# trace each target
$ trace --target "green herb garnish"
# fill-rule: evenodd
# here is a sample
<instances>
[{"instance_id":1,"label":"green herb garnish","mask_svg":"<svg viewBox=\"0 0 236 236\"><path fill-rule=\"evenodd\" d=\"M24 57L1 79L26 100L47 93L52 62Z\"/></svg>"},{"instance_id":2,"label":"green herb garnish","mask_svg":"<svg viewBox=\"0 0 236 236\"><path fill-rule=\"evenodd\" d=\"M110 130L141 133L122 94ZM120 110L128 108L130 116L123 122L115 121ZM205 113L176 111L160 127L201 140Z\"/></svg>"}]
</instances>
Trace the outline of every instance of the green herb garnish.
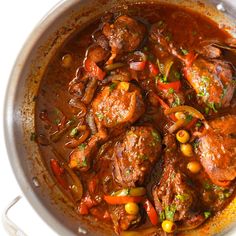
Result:
<instances>
[{"instance_id":1,"label":"green herb garnish","mask_svg":"<svg viewBox=\"0 0 236 236\"><path fill-rule=\"evenodd\" d=\"M71 137L75 137L78 133L78 129L76 128L75 128L71 130L70 135Z\"/></svg>"},{"instance_id":2,"label":"green herb garnish","mask_svg":"<svg viewBox=\"0 0 236 236\"><path fill-rule=\"evenodd\" d=\"M211 212L207 211L206 212L205 210L204 215L206 219L210 217L211 216Z\"/></svg>"},{"instance_id":3,"label":"green herb garnish","mask_svg":"<svg viewBox=\"0 0 236 236\"><path fill-rule=\"evenodd\" d=\"M85 149L86 145L87 144L83 143L78 146L78 147L81 151Z\"/></svg>"},{"instance_id":4,"label":"green herb garnish","mask_svg":"<svg viewBox=\"0 0 236 236\"><path fill-rule=\"evenodd\" d=\"M110 92L111 92L116 88L117 84L115 83L111 83L109 87Z\"/></svg>"},{"instance_id":5,"label":"green herb garnish","mask_svg":"<svg viewBox=\"0 0 236 236\"><path fill-rule=\"evenodd\" d=\"M98 117L99 121L102 121L104 119L104 115L102 113L98 113L97 111L96 116Z\"/></svg>"},{"instance_id":6,"label":"green herb garnish","mask_svg":"<svg viewBox=\"0 0 236 236\"><path fill-rule=\"evenodd\" d=\"M176 206L172 205L165 207L165 215L167 220L169 220L173 221L174 219L174 215L176 210Z\"/></svg>"},{"instance_id":7,"label":"green herb garnish","mask_svg":"<svg viewBox=\"0 0 236 236\"><path fill-rule=\"evenodd\" d=\"M183 55L187 55L189 53L188 50L181 48L180 49L183 54Z\"/></svg>"},{"instance_id":8,"label":"green herb garnish","mask_svg":"<svg viewBox=\"0 0 236 236\"><path fill-rule=\"evenodd\" d=\"M176 91L172 88L169 88L168 93L170 94L172 94Z\"/></svg>"},{"instance_id":9,"label":"green herb garnish","mask_svg":"<svg viewBox=\"0 0 236 236\"><path fill-rule=\"evenodd\" d=\"M159 142L160 142L161 139L160 136L156 131L152 130L152 133L151 131L154 141Z\"/></svg>"}]
</instances>

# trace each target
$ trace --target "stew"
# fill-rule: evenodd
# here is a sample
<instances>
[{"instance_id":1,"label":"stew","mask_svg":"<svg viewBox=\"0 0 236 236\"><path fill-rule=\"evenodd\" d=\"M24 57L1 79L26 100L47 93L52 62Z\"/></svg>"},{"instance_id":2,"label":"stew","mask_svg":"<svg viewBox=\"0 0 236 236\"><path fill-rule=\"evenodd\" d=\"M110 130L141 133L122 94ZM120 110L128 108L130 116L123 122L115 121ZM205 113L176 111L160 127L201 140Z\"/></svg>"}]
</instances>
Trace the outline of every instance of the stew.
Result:
<instances>
[{"instance_id":1,"label":"stew","mask_svg":"<svg viewBox=\"0 0 236 236\"><path fill-rule=\"evenodd\" d=\"M236 171L236 98L235 94L236 76L236 40L213 22L199 14L169 5L134 5L122 10L118 8L106 14L67 41L52 59L42 80L36 100L36 133L31 136L38 142L41 153L58 185L75 203L75 211L82 215L95 218L113 226L116 233L123 235L132 235L136 233L142 235L162 235L196 228L225 207L234 196Z\"/></svg>"}]
</instances>

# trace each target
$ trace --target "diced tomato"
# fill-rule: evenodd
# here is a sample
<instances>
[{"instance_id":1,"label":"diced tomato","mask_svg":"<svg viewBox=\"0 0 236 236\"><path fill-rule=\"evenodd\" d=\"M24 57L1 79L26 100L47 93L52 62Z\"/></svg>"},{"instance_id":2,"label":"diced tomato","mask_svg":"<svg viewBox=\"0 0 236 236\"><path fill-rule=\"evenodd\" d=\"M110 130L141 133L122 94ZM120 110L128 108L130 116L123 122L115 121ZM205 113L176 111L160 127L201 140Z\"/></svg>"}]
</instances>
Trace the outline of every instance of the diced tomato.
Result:
<instances>
[{"instance_id":1,"label":"diced tomato","mask_svg":"<svg viewBox=\"0 0 236 236\"><path fill-rule=\"evenodd\" d=\"M114 205L125 204L130 202L139 203L143 201L144 199L144 197L138 196L132 197L134 196L110 196L106 195L105 194L104 199L108 204Z\"/></svg>"},{"instance_id":2,"label":"diced tomato","mask_svg":"<svg viewBox=\"0 0 236 236\"><path fill-rule=\"evenodd\" d=\"M64 169L60 167L60 166L57 160L53 159L50 160L50 165L53 173L57 181L64 189L68 190L69 188L69 186L67 182L64 178Z\"/></svg>"},{"instance_id":3,"label":"diced tomato","mask_svg":"<svg viewBox=\"0 0 236 236\"><path fill-rule=\"evenodd\" d=\"M159 71L158 67L154 64L150 62L149 63L149 70L152 76L154 76L158 75Z\"/></svg>"},{"instance_id":4,"label":"diced tomato","mask_svg":"<svg viewBox=\"0 0 236 236\"><path fill-rule=\"evenodd\" d=\"M106 73L99 68L94 61L90 60L91 59L86 58L84 62L84 66L85 70L91 74L91 75L96 77L99 80L103 80L106 74Z\"/></svg>"},{"instance_id":5,"label":"diced tomato","mask_svg":"<svg viewBox=\"0 0 236 236\"><path fill-rule=\"evenodd\" d=\"M142 61L140 62L131 62L130 65L130 69L137 71L143 71L144 70L146 65L146 61Z\"/></svg>"},{"instance_id":6,"label":"diced tomato","mask_svg":"<svg viewBox=\"0 0 236 236\"><path fill-rule=\"evenodd\" d=\"M157 213L155 209L151 203L147 198L143 203L144 209L145 209L150 220L153 225L157 225L159 220Z\"/></svg>"},{"instance_id":7,"label":"diced tomato","mask_svg":"<svg viewBox=\"0 0 236 236\"><path fill-rule=\"evenodd\" d=\"M158 81L158 88L161 90L167 90L172 88L175 92L179 92L179 91L181 87L181 83L180 81L176 81L168 83L163 83L160 81Z\"/></svg>"}]
</instances>

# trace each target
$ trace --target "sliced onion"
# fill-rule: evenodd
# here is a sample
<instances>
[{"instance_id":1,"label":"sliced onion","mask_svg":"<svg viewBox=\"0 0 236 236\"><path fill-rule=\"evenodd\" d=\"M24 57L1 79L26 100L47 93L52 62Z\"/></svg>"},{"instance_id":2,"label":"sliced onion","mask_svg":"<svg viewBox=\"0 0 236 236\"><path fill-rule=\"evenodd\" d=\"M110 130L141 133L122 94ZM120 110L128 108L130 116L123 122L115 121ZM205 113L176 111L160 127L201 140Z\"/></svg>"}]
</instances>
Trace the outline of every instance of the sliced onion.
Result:
<instances>
[{"instance_id":1,"label":"sliced onion","mask_svg":"<svg viewBox=\"0 0 236 236\"><path fill-rule=\"evenodd\" d=\"M76 191L74 191L73 190L73 196L74 196L76 201L78 201L82 198L83 192L83 186L79 177L75 174L73 170L69 168L69 167L65 162L62 156L57 151L55 148L52 148L52 151L55 155L64 169L65 169L68 174L73 182L74 187L72 188L75 190L75 186L76 187Z\"/></svg>"},{"instance_id":2,"label":"sliced onion","mask_svg":"<svg viewBox=\"0 0 236 236\"><path fill-rule=\"evenodd\" d=\"M184 119L180 119L178 120L168 129L169 133L173 133L184 126L186 122L186 120Z\"/></svg>"},{"instance_id":3,"label":"sliced onion","mask_svg":"<svg viewBox=\"0 0 236 236\"><path fill-rule=\"evenodd\" d=\"M104 68L105 71L111 71L124 66L126 64L122 63L113 63L115 64L106 65Z\"/></svg>"},{"instance_id":4,"label":"sliced onion","mask_svg":"<svg viewBox=\"0 0 236 236\"><path fill-rule=\"evenodd\" d=\"M92 112L90 112L86 117L86 121L90 129L92 134L96 134L97 132L97 128L95 123L94 116Z\"/></svg>"},{"instance_id":5,"label":"sliced onion","mask_svg":"<svg viewBox=\"0 0 236 236\"><path fill-rule=\"evenodd\" d=\"M203 114L194 108L190 106L182 105L184 106L180 106L169 108L164 111L165 115L168 115L172 113L181 112L186 112L193 116L194 117L195 117L201 120L205 120L205 117L202 115Z\"/></svg>"}]
</instances>

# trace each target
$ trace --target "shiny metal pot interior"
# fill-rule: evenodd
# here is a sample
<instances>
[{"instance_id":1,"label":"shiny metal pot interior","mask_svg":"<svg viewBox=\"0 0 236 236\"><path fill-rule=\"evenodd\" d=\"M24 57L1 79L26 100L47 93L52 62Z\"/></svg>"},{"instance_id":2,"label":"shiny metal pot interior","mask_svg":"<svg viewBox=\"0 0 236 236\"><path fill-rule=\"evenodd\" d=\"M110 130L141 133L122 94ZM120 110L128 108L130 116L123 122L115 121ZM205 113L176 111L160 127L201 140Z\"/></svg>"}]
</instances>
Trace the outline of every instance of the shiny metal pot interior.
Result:
<instances>
[{"instance_id":1,"label":"shiny metal pot interior","mask_svg":"<svg viewBox=\"0 0 236 236\"><path fill-rule=\"evenodd\" d=\"M54 182L45 166L42 158L40 157L38 148L36 143L30 141L30 136L34 129L34 105L35 107L34 97L37 93L41 78L48 63L55 52L62 43L75 32L83 28L111 8L119 5L127 8L138 1L132 0L123 0L119 1L113 0L67 0L60 3L43 19L28 39L19 56L13 69L6 94L4 123L6 144L7 146L9 158L19 184L28 200L43 219L60 235L112 235L114 234L111 228L107 228L100 223L88 221L84 219L76 214L73 209L73 205L66 199L57 187L53 187ZM179 5L201 13L206 15L218 23L221 28L227 26L230 33L236 36L236 29L233 17L236 17L236 1L222 1L214 0L210 1L184 0L146 0L137 2L154 3L169 3ZM230 235L236 234L236 198L232 202L221 214L217 215L199 228L191 232L181 235L210 235L227 232ZM35 182L39 182L39 186L35 186Z\"/></svg>"}]
</instances>

